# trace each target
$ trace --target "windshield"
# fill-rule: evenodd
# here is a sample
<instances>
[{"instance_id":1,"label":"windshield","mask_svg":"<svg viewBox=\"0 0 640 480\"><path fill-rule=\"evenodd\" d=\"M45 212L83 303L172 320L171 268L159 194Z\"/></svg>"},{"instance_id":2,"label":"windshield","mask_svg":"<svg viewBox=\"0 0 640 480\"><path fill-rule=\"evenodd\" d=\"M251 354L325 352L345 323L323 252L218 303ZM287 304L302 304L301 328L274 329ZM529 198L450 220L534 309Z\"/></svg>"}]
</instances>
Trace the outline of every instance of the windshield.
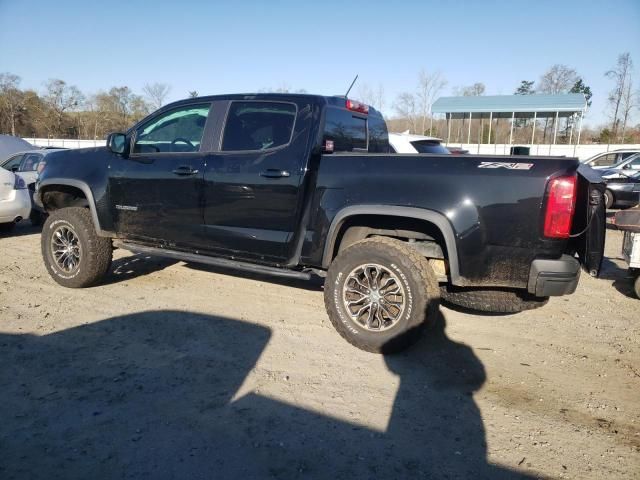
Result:
<instances>
[{"instance_id":1,"label":"windshield","mask_svg":"<svg viewBox=\"0 0 640 480\"><path fill-rule=\"evenodd\" d=\"M431 140L422 140L410 142L413 147L415 148L418 153L437 154L445 154L449 155L450 151L441 145L439 142Z\"/></svg>"},{"instance_id":2,"label":"windshield","mask_svg":"<svg viewBox=\"0 0 640 480\"><path fill-rule=\"evenodd\" d=\"M640 154L635 154L631 156L630 156L619 161L611 166L611 168L616 168L621 166L622 165L633 162L635 166L636 162L640 160Z\"/></svg>"}]
</instances>

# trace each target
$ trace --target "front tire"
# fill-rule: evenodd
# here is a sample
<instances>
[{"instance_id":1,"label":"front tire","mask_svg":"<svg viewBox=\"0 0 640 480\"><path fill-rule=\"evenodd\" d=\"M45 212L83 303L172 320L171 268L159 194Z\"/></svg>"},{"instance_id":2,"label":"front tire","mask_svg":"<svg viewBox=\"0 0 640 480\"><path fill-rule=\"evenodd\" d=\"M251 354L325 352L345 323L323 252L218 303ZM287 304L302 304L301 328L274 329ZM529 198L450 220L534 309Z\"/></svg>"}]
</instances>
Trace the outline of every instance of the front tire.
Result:
<instances>
[{"instance_id":1,"label":"front tire","mask_svg":"<svg viewBox=\"0 0 640 480\"><path fill-rule=\"evenodd\" d=\"M434 272L426 259L400 241L383 237L360 241L348 247L335 258L329 269L325 283L324 298L329 319L340 335L353 345L365 351L376 353L391 353L401 351L418 340L426 324L434 322L438 314L438 285Z\"/></svg>"},{"instance_id":2,"label":"front tire","mask_svg":"<svg viewBox=\"0 0 640 480\"><path fill-rule=\"evenodd\" d=\"M52 278L60 285L70 288L82 288L92 286L98 283L109 270L112 258L112 246L111 239L100 237L96 234L89 209L76 207L71 207L54 211L45 222L41 237L41 245L42 255L47 269Z\"/></svg>"}]
</instances>

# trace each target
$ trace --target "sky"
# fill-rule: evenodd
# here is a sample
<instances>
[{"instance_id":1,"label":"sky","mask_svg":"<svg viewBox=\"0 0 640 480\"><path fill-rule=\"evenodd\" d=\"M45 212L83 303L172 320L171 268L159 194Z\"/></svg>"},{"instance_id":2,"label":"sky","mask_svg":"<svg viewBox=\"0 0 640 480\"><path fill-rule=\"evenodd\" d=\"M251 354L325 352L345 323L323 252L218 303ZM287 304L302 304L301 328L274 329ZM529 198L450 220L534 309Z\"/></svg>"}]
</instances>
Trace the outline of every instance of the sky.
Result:
<instances>
[{"instance_id":1,"label":"sky","mask_svg":"<svg viewBox=\"0 0 640 480\"><path fill-rule=\"evenodd\" d=\"M195 89L200 95L248 92L285 87L325 95L344 94L356 73L360 76L353 93L364 85L384 87L386 105L382 112L393 116L393 101L399 92L416 90L418 71L441 72L449 83L441 95L450 95L455 88L479 82L486 84L486 94L512 94L522 79L537 80L552 65L558 63L573 67L593 90L593 104L585 123L597 125L607 121L607 96L614 83L603 74L614 66L619 54L629 51L635 62L634 82L640 89L640 0L613 0L598 2L592 0L466 1L303 1L252 1L138 0L98 2L63 0L0 0L0 72L11 72L22 77L21 87L42 91L45 80L58 77L88 93L126 85L140 94L145 83L162 82L172 86L168 100L179 100ZM640 123L640 111L633 120Z\"/></svg>"}]
</instances>

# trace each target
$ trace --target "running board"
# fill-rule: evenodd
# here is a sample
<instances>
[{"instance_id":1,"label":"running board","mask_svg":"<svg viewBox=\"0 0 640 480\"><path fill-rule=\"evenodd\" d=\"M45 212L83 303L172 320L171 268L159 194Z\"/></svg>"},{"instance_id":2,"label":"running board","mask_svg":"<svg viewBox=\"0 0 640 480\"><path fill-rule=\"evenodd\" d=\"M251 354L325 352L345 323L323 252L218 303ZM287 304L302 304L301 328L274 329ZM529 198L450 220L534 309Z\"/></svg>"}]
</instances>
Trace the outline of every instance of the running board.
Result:
<instances>
[{"instance_id":1,"label":"running board","mask_svg":"<svg viewBox=\"0 0 640 480\"><path fill-rule=\"evenodd\" d=\"M116 243L116 246L134 253L146 254L154 256L169 258L181 261L203 264L260 274L271 275L288 278L293 278L303 280L311 280L311 273L307 271L296 271L232 260L224 258L214 257L162 248L148 246L121 241Z\"/></svg>"}]
</instances>

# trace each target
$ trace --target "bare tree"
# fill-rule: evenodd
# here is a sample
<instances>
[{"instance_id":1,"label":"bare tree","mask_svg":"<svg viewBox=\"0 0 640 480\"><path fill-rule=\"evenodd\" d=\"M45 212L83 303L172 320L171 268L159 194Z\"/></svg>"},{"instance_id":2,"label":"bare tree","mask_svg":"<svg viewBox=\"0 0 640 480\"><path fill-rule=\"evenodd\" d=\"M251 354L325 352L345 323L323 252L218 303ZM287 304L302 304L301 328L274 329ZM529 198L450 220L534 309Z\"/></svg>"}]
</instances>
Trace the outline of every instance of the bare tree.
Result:
<instances>
[{"instance_id":1,"label":"bare tree","mask_svg":"<svg viewBox=\"0 0 640 480\"><path fill-rule=\"evenodd\" d=\"M574 69L562 64L555 64L544 73L539 80L537 89L540 93L555 94L567 93L577 81L579 77L577 73Z\"/></svg>"},{"instance_id":2,"label":"bare tree","mask_svg":"<svg viewBox=\"0 0 640 480\"><path fill-rule=\"evenodd\" d=\"M199 96L199 95L198 91L194 90L188 92L189 98L195 98Z\"/></svg>"},{"instance_id":3,"label":"bare tree","mask_svg":"<svg viewBox=\"0 0 640 480\"><path fill-rule=\"evenodd\" d=\"M23 107L23 96L19 88L21 80L19 76L9 73L2 73L0 76L0 105L5 109L8 116L11 131L11 135L16 136L16 120L19 112Z\"/></svg>"},{"instance_id":4,"label":"bare tree","mask_svg":"<svg viewBox=\"0 0 640 480\"><path fill-rule=\"evenodd\" d=\"M618 56L617 64L615 68L606 72L605 76L615 81L615 86L609 95L608 100L613 110L612 121L612 127L613 137L616 138L618 132L620 107L626 92L631 90L627 89L627 84L631 82L631 75L633 67L633 63L631 59L630 53L626 52Z\"/></svg>"},{"instance_id":5,"label":"bare tree","mask_svg":"<svg viewBox=\"0 0 640 480\"><path fill-rule=\"evenodd\" d=\"M170 92L171 88L168 84L162 83L156 83L150 84L146 83L142 90L148 101L148 102L153 109L159 109L164 105L166 98Z\"/></svg>"},{"instance_id":6,"label":"bare tree","mask_svg":"<svg viewBox=\"0 0 640 480\"><path fill-rule=\"evenodd\" d=\"M84 96L76 86L68 85L65 81L58 79L51 79L45 83L46 92L44 98L45 103L50 107L54 115L53 123L50 129L57 134L63 134L63 124L66 113L75 109L81 105L84 100Z\"/></svg>"},{"instance_id":7,"label":"bare tree","mask_svg":"<svg viewBox=\"0 0 640 480\"><path fill-rule=\"evenodd\" d=\"M546 71L541 77L538 83L538 90L540 93L553 94L557 94L568 93L578 80L580 78L574 69L562 64L555 64ZM545 142L550 118L546 117L543 134L543 143Z\"/></svg>"},{"instance_id":8,"label":"bare tree","mask_svg":"<svg viewBox=\"0 0 640 480\"><path fill-rule=\"evenodd\" d=\"M623 144L625 141L625 135L628 122L631 116L631 112L638 107L638 92L633 91L633 82L631 78L629 78L626 85L621 101L622 121L621 140Z\"/></svg>"},{"instance_id":9,"label":"bare tree","mask_svg":"<svg viewBox=\"0 0 640 480\"><path fill-rule=\"evenodd\" d=\"M377 88L371 88L367 83L363 83L359 85L356 96L359 100L368 105L372 106L379 111L383 109L385 104L384 97L384 87L379 83Z\"/></svg>"},{"instance_id":10,"label":"bare tree","mask_svg":"<svg viewBox=\"0 0 640 480\"><path fill-rule=\"evenodd\" d=\"M394 108L399 116L406 119L409 130L415 133L417 125L416 111L417 105L416 96L409 92L403 92L398 95L394 104Z\"/></svg>"},{"instance_id":11,"label":"bare tree","mask_svg":"<svg viewBox=\"0 0 640 480\"><path fill-rule=\"evenodd\" d=\"M483 82L477 82L472 85L466 87L462 87L459 91L462 96L480 96L484 95L486 88Z\"/></svg>"},{"instance_id":12,"label":"bare tree","mask_svg":"<svg viewBox=\"0 0 640 480\"><path fill-rule=\"evenodd\" d=\"M419 72L417 94L418 110L421 120L421 129L420 134L424 134L426 130L426 121L431 109L431 107L436 97L442 90L446 86L447 82L440 72L435 72L429 75L424 69Z\"/></svg>"}]
</instances>

